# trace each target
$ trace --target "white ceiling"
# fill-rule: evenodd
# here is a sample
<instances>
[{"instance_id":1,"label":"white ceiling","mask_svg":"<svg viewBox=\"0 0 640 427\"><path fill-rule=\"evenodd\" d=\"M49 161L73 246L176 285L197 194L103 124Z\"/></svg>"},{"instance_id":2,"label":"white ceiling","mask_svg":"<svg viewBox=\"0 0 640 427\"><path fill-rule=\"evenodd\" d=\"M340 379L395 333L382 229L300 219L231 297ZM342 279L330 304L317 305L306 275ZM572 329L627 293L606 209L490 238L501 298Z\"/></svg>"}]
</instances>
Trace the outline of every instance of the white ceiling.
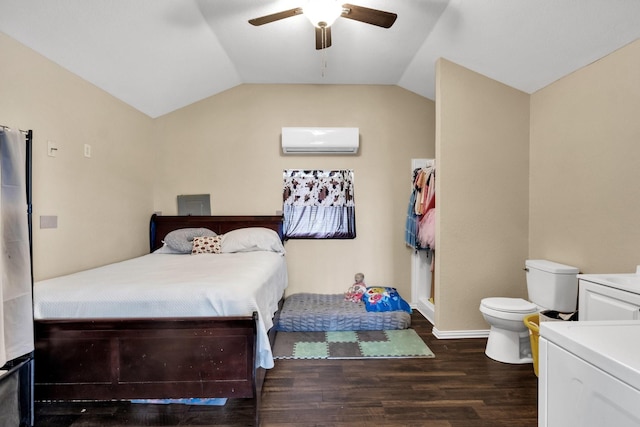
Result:
<instances>
[{"instance_id":1,"label":"white ceiling","mask_svg":"<svg viewBox=\"0 0 640 427\"><path fill-rule=\"evenodd\" d=\"M247 24L249 19L304 5L306 0L0 0L0 30L6 34L151 117L157 117L243 83L370 84L397 85L434 100L435 62L440 56L530 94L640 37L640 0L347 0L354 4L398 13L398 19L389 30L340 17L332 27L333 46L316 52L313 26L302 15L257 27Z\"/></svg>"}]
</instances>

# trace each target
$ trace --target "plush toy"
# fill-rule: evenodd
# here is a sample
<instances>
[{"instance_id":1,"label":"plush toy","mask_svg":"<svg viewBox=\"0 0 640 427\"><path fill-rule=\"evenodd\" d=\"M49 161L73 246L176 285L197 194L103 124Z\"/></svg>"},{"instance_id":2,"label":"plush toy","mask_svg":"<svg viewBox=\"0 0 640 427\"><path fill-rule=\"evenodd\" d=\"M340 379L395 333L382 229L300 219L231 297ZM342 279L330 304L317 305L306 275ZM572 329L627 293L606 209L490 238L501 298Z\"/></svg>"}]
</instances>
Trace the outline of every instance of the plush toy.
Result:
<instances>
[{"instance_id":1,"label":"plush toy","mask_svg":"<svg viewBox=\"0 0 640 427\"><path fill-rule=\"evenodd\" d=\"M353 302L360 302L362 297L366 290L366 286L364 282L364 273L355 273L355 282L345 293L345 300Z\"/></svg>"}]
</instances>

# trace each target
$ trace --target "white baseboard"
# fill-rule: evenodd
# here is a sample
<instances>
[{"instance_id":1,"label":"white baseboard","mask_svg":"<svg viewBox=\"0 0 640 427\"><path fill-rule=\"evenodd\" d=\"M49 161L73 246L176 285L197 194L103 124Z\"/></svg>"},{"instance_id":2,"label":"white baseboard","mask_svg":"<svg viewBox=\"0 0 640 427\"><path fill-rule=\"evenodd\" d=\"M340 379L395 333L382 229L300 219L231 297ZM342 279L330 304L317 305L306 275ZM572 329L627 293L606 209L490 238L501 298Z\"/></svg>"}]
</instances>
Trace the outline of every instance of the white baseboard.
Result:
<instances>
[{"instance_id":1,"label":"white baseboard","mask_svg":"<svg viewBox=\"0 0 640 427\"><path fill-rule=\"evenodd\" d=\"M447 331L439 331L434 325L432 332L435 337L439 339L451 339L474 338L487 338L489 335L489 330L469 330Z\"/></svg>"},{"instance_id":2,"label":"white baseboard","mask_svg":"<svg viewBox=\"0 0 640 427\"><path fill-rule=\"evenodd\" d=\"M435 309L434 305L431 301L420 299L415 304L413 308L420 312L433 326L432 332L435 337L439 339L452 339L475 338L487 338L489 335L489 329L483 330L469 330L447 331L440 331L435 326Z\"/></svg>"},{"instance_id":3,"label":"white baseboard","mask_svg":"<svg viewBox=\"0 0 640 427\"><path fill-rule=\"evenodd\" d=\"M435 324L435 315L434 317L435 311L434 306L430 301L419 300L414 308L420 312L432 325Z\"/></svg>"}]
</instances>

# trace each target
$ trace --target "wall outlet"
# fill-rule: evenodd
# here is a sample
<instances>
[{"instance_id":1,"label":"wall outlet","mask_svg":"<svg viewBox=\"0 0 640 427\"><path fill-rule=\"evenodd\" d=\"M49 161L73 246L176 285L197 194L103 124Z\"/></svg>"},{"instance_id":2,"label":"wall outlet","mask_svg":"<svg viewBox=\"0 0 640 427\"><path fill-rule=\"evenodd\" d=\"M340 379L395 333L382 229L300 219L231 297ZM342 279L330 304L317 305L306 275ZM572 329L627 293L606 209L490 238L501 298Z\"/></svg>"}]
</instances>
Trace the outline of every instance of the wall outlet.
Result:
<instances>
[{"instance_id":1,"label":"wall outlet","mask_svg":"<svg viewBox=\"0 0 640 427\"><path fill-rule=\"evenodd\" d=\"M91 157L91 146L88 144L84 144L84 157L89 158Z\"/></svg>"}]
</instances>

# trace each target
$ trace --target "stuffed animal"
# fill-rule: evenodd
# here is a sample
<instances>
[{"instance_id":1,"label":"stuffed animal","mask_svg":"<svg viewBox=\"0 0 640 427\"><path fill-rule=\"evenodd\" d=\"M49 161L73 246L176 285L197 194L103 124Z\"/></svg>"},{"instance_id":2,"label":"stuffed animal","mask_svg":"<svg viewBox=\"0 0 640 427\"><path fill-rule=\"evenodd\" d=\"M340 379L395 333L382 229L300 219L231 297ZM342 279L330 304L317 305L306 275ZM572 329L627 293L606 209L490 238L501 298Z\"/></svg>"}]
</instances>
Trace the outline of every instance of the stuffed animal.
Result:
<instances>
[{"instance_id":1,"label":"stuffed animal","mask_svg":"<svg viewBox=\"0 0 640 427\"><path fill-rule=\"evenodd\" d=\"M345 300L352 302L360 302L362 297L366 290L366 286L364 282L364 273L355 273L355 282L345 293Z\"/></svg>"}]
</instances>

